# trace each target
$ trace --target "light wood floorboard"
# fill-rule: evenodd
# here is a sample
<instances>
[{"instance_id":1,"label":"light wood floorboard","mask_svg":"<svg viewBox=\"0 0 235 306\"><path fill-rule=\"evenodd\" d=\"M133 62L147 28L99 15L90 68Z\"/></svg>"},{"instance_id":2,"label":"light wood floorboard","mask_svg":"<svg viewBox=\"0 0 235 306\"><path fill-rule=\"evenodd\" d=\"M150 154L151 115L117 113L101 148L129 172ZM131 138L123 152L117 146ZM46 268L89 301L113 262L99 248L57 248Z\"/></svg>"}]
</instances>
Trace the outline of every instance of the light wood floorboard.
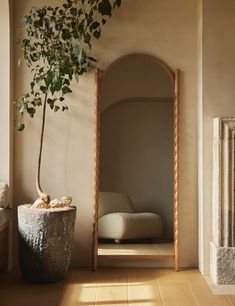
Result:
<instances>
[{"instance_id":1,"label":"light wood floorboard","mask_svg":"<svg viewBox=\"0 0 235 306\"><path fill-rule=\"evenodd\" d=\"M164 306L169 306L173 305L177 306L186 305L197 305L196 301L193 296L191 291L186 280L186 278L184 272L180 272L159 270L156 274L155 280L159 289L162 302Z\"/></svg>"},{"instance_id":2,"label":"light wood floorboard","mask_svg":"<svg viewBox=\"0 0 235 306\"><path fill-rule=\"evenodd\" d=\"M85 305L89 306L91 305L95 305L96 296L97 292L97 274L93 272L89 271L79 271L79 272L74 270L70 272L69 279L67 282L66 289L60 304L57 305L60 306L68 306ZM50 305L47 306L51 306L51 303Z\"/></svg>"},{"instance_id":3,"label":"light wood floorboard","mask_svg":"<svg viewBox=\"0 0 235 306\"><path fill-rule=\"evenodd\" d=\"M184 273L186 276L187 281L193 295L199 306L205 306L209 305L218 306L228 306L229 304L227 298L224 296L214 296L212 292L208 286L205 286L205 281L199 273L195 270L196 271L185 271Z\"/></svg>"},{"instance_id":4,"label":"light wood floorboard","mask_svg":"<svg viewBox=\"0 0 235 306\"><path fill-rule=\"evenodd\" d=\"M97 293L95 301L95 305L107 305L112 306L121 305L125 306L129 305L128 302L127 276L127 273L123 273L123 271L118 269L103 269L105 270L96 272L98 278Z\"/></svg>"},{"instance_id":5,"label":"light wood floorboard","mask_svg":"<svg viewBox=\"0 0 235 306\"><path fill-rule=\"evenodd\" d=\"M129 270L128 273L128 289L129 305L134 305L134 306L138 305L153 306L163 306L158 288L155 281L155 273L148 270L147 274L145 270L140 269L139 271L137 268L133 274L133 270Z\"/></svg>"},{"instance_id":6,"label":"light wood floorboard","mask_svg":"<svg viewBox=\"0 0 235 306\"><path fill-rule=\"evenodd\" d=\"M0 306L77 306L81 305L85 306L89 305L136 306L195 306L235 306L235 296L217 296L213 295L206 282L201 275L198 270L189 270L178 272L167 269L127 268L103 268L95 272L83 270L74 270L70 271L66 280L62 282L45 285L35 285L26 283L22 281L20 273L16 271L0 276Z\"/></svg>"},{"instance_id":7,"label":"light wood floorboard","mask_svg":"<svg viewBox=\"0 0 235 306\"><path fill-rule=\"evenodd\" d=\"M164 306L170 306L175 305L173 306L192 305L197 305L189 289L187 284L185 283L163 282L165 283L159 283L159 288L161 296L162 301Z\"/></svg>"},{"instance_id":8,"label":"light wood floorboard","mask_svg":"<svg viewBox=\"0 0 235 306\"><path fill-rule=\"evenodd\" d=\"M228 295L230 296L226 296L228 301L229 301L232 306L235 306L235 295Z\"/></svg>"}]
</instances>

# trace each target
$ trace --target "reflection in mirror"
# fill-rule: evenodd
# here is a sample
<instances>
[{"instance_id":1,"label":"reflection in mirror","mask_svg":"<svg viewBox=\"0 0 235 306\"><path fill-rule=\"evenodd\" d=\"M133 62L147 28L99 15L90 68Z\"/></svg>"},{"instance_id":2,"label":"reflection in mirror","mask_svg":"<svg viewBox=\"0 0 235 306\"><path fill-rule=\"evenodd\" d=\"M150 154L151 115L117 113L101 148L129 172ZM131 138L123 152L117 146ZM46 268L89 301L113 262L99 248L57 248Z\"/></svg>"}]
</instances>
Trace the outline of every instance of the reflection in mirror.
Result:
<instances>
[{"instance_id":1,"label":"reflection in mirror","mask_svg":"<svg viewBox=\"0 0 235 306\"><path fill-rule=\"evenodd\" d=\"M98 251L98 256L121 256L130 255L160 257L165 256L174 257L174 97L174 86L171 78L164 67L149 57L140 55L127 57L111 66L101 79L100 90L100 159L98 221L98 236L99 240Z\"/></svg>"}]
</instances>

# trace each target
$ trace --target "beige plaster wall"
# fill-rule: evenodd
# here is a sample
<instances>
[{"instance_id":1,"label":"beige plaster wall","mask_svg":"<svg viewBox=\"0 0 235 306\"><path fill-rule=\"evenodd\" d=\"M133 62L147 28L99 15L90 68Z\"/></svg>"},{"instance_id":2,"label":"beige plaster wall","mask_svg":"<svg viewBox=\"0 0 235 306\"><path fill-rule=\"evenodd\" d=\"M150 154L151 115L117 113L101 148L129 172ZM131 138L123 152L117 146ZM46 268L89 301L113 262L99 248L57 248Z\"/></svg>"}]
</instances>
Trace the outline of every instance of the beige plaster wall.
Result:
<instances>
[{"instance_id":1,"label":"beige plaster wall","mask_svg":"<svg viewBox=\"0 0 235 306\"><path fill-rule=\"evenodd\" d=\"M196 119L197 107L196 101L197 95L196 79L197 74L197 0L191 0L147 0L123 0L123 4L120 10L116 11L109 23L104 28L102 38L95 43L93 51L98 60L100 67L104 67L116 58L125 54L136 52L145 52L157 56L173 68L178 68L182 70L181 78L180 133L180 210L179 214L180 238L180 261L183 266L197 266L197 136ZM82 78L79 86L74 84L74 91L69 100L70 110L67 114L53 114L48 112L46 136L44 150L42 183L46 190L51 193L52 197L65 194L72 195L78 208L73 265L89 265L91 257L92 233L92 214L94 179L95 118L95 99L94 74L90 73ZM35 162L38 149L40 118L33 120L27 120L26 132L20 134L16 133L15 142L15 185L14 200L15 204L33 201L36 196L34 184ZM28 87L30 76L29 72L23 67L19 68L15 64L15 95L19 94ZM15 0L13 5L15 16L15 32L19 29L21 16L36 2L32 0ZM39 3L52 3L49 1L43 1ZM19 54L15 52L15 58Z\"/></svg>"},{"instance_id":2,"label":"beige plaster wall","mask_svg":"<svg viewBox=\"0 0 235 306\"><path fill-rule=\"evenodd\" d=\"M213 117L228 116L235 116L235 41L233 35L235 27L235 2L232 0L204 0L202 8L203 23L202 26L202 98L201 124L202 134L201 136L202 146L201 156L202 160L201 169L203 180L203 184L201 187L202 195L201 204L200 202L202 219L201 230L203 236L200 240L202 251L202 258L201 269L204 274L209 274L210 266L210 260L209 243L211 239L212 224L211 226L212 213L212 122Z\"/></svg>"},{"instance_id":3,"label":"beige plaster wall","mask_svg":"<svg viewBox=\"0 0 235 306\"><path fill-rule=\"evenodd\" d=\"M11 32L13 28L12 12L10 8L11 0L2 0L0 4L0 36L1 40L0 57L0 124L1 122L0 132L0 181L8 184L10 189L9 196L9 203L12 208L13 181L13 111L13 86L14 82L13 77L13 66L11 63L11 56L13 52L11 47L12 43L12 36ZM13 222L10 222L9 233L9 239L8 266L10 270L12 264L12 256L13 234Z\"/></svg>"},{"instance_id":4,"label":"beige plaster wall","mask_svg":"<svg viewBox=\"0 0 235 306\"><path fill-rule=\"evenodd\" d=\"M0 169L1 167L0 176L0 180L9 184L10 182L10 95L11 93L10 78L10 23L9 0L1 0L0 17L0 35L2 47L0 49L0 120L1 124L0 135Z\"/></svg>"},{"instance_id":5,"label":"beige plaster wall","mask_svg":"<svg viewBox=\"0 0 235 306\"><path fill-rule=\"evenodd\" d=\"M131 57L125 58L112 66L104 75L101 82L101 103L100 107L102 111L113 103L130 97L173 97L173 84L171 79L168 74L161 65L157 64L152 58L148 58L144 56L133 56Z\"/></svg>"}]
</instances>

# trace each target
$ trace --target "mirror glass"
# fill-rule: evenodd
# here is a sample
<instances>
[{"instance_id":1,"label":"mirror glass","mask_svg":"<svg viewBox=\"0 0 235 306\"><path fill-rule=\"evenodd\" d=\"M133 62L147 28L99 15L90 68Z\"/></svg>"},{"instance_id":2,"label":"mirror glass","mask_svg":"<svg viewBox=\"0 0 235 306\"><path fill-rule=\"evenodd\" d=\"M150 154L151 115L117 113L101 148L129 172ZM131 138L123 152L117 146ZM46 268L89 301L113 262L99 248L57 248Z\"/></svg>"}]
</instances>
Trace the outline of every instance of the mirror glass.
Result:
<instances>
[{"instance_id":1,"label":"mirror glass","mask_svg":"<svg viewBox=\"0 0 235 306\"><path fill-rule=\"evenodd\" d=\"M98 256L170 256L174 257L174 199L173 195L174 171L174 86L171 78L163 66L150 57L138 55L125 57L111 66L101 78L100 97L100 154L98 228L99 241L98 246Z\"/></svg>"}]
</instances>

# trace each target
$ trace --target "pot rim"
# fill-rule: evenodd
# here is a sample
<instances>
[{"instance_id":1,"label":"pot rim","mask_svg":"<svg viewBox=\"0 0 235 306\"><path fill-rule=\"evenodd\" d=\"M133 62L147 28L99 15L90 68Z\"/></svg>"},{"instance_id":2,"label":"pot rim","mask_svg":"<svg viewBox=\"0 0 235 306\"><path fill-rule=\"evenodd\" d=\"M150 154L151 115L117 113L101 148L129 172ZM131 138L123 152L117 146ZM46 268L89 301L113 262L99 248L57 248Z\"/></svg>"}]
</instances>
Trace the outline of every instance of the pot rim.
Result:
<instances>
[{"instance_id":1,"label":"pot rim","mask_svg":"<svg viewBox=\"0 0 235 306\"><path fill-rule=\"evenodd\" d=\"M64 207L46 208L32 208L30 207L34 204L21 204L17 206L17 210L21 209L30 210L32 213L35 212L41 213L46 212L52 212L52 213L68 211L75 210L78 208L74 205Z\"/></svg>"}]
</instances>

